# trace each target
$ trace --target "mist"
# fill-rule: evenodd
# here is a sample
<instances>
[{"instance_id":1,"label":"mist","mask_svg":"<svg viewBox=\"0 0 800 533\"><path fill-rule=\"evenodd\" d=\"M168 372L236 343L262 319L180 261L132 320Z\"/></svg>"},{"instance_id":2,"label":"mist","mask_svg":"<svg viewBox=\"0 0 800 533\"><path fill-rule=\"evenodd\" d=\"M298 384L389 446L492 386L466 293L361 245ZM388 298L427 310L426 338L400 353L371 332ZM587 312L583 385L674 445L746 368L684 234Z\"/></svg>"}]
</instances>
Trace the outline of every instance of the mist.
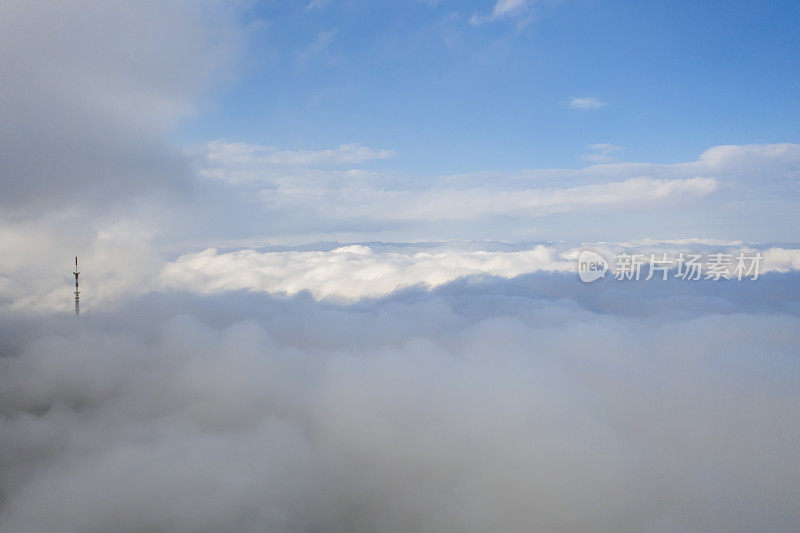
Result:
<instances>
[{"instance_id":1,"label":"mist","mask_svg":"<svg viewBox=\"0 0 800 533\"><path fill-rule=\"evenodd\" d=\"M249 293L202 296L179 292L144 296L115 311L40 320L5 314L0 366L2 531L393 531L587 531L783 531L798 523L800 395L798 288L796 274L769 274L760 293L782 293L757 303L732 284L722 291L701 283L700 296L674 304L675 290L585 287L563 274L447 285L437 290L410 289L386 298L345 305L318 302L308 296L278 298Z\"/></svg>"}]
</instances>

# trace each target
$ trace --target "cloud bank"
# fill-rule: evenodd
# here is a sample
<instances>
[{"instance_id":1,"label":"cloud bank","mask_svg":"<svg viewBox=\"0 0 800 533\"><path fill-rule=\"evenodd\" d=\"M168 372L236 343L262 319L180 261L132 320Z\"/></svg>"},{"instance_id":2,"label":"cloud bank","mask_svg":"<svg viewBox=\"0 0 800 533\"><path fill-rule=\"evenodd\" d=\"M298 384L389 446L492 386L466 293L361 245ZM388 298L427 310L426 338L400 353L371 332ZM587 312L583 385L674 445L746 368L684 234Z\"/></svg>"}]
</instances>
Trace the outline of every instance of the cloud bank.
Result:
<instances>
[{"instance_id":1,"label":"cloud bank","mask_svg":"<svg viewBox=\"0 0 800 533\"><path fill-rule=\"evenodd\" d=\"M182 254L171 260L163 259L148 241L153 237L137 227L123 224L108 228L98 236L82 258L82 302L85 311L107 311L125 303L129 299L146 293L183 291L198 294L220 294L233 291L241 291L288 296L306 293L314 299L350 304L389 296L412 288L429 291L456 281L495 278L511 279L534 273L558 273L577 284L577 259L582 249L597 250L612 263L609 277L613 277L613 260L617 254L638 254L645 263L653 253L659 258L666 253L673 261L682 253L709 255L723 252L732 258L731 272L740 253L750 258L760 253L759 274L790 273L800 270L800 250L795 246L776 246L705 239L647 240L628 242L510 244L493 242L464 242L321 244L292 247L218 249L210 248ZM13 269L0 277L1 307L28 313L66 312L73 307L69 271L49 263L32 270L25 265L40 263L43 252L32 251L5 263ZM70 251L52 234L46 244L66 255ZM32 228L27 232L17 229L17 242L42 235ZM644 278L649 270L646 264L642 269Z\"/></svg>"},{"instance_id":2,"label":"cloud bank","mask_svg":"<svg viewBox=\"0 0 800 533\"><path fill-rule=\"evenodd\" d=\"M385 296L410 287L434 288L463 277L478 275L488 275L509 278L536 271L569 271L574 265L559 256L554 250L541 245L527 250L512 252L473 251L442 248L416 248L412 246L380 251L376 251L366 245L351 245L327 251L258 252L254 250L244 250L221 254L214 248L195 254L188 254L165 266L161 279L165 287L209 293L244 290L293 295L307 290L315 299L336 298L350 301Z\"/></svg>"},{"instance_id":3,"label":"cloud bank","mask_svg":"<svg viewBox=\"0 0 800 533\"><path fill-rule=\"evenodd\" d=\"M249 291L289 295L307 292L318 300L331 299L337 301L352 302L367 298L379 298L413 287L430 290L463 278L499 277L509 279L528 274L543 272L576 274L576 263L580 250L587 248L598 250L610 260L619 253L638 254L645 258L654 253L660 258L665 252L674 259L680 252L712 254L721 251L734 257L743 252L748 258L760 253L759 274L800 270L800 249L762 248L691 241L674 243L597 243L584 246L566 243L525 247L509 245L489 246L473 243L383 244L379 246L353 245L326 250L304 251L262 251L247 249L222 252L217 249L207 249L197 253L185 254L164 265L160 278L160 289L189 291L204 294L212 294L230 291Z\"/></svg>"},{"instance_id":4,"label":"cloud bank","mask_svg":"<svg viewBox=\"0 0 800 533\"><path fill-rule=\"evenodd\" d=\"M800 413L796 274L778 275L754 292L741 284L719 292L710 284L675 302L675 290L661 291L661 285L632 285L607 290L560 283L558 273L521 279L446 287L353 307L330 306L302 298L278 300L240 293L209 297L150 295L114 312L36 321L5 313L0 330L0 528L10 533L34 531L316 531L527 531L539 529L573 531L783 531L800 520L795 499L800 483L796 454Z\"/></svg>"}]
</instances>

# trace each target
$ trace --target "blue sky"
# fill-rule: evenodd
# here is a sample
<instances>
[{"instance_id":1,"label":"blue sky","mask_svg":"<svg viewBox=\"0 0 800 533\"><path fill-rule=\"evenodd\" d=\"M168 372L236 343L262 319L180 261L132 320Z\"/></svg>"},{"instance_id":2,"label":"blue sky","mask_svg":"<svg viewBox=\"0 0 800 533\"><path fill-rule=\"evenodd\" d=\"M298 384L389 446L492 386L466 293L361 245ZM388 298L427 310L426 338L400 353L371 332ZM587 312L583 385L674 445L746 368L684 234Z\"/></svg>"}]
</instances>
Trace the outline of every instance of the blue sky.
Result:
<instances>
[{"instance_id":1,"label":"blue sky","mask_svg":"<svg viewBox=\"0 0 800 533\"><path fill-rule=\"evenodd\" d=\"M246 52L238 59L235 77L220 87L176 133L179 143L195 144L217 139L278 146L287 149L322 149L350 142L397 151L396 157L372 165L414 176L528 168L574 168L586 165L587 144L610 143L622 147L615 155L623 160L659 163L694 161L707 147L726 144L800 142L800 33L800 6L795 2L621 2L595 1L529 2L492 20L494 2L368 2L331 0L327 2L260 2L244 13L248 36ZM606 105L595 109L576 109L568 106L572 97L593 97Z\"/></svg>"}]
</instances>

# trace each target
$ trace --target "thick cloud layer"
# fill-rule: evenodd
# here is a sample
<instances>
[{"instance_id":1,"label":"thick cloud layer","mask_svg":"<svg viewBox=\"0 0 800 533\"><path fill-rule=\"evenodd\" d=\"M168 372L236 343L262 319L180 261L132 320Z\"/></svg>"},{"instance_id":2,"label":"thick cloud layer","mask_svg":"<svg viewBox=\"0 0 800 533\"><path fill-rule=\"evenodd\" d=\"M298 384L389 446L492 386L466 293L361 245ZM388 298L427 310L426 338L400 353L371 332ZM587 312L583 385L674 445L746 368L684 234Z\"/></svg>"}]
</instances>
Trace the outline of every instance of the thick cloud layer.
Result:
<instances>
[{"instance_id":1,"label":"thick cloud layer","mask_svg":"<svg viewBox=\"0 0 800 533\"><path fill-rule=\"evenodd\" d=\"M214 249L183 255L164 266L161 275L161 288L186 290L203 293L216 293L233 290L243 290L292 295L307 290L314 298L351 301L385 296L410 287L434 288L461 278L493 276L509 278L536 272L577 272L577 259L582 249L600 250L609 262L619 253L636 254L645 262L653 253L657 258L666 254L674 261L679 253L710 254L723 252L733 258L741 254L751 257L760 254L759 266L750 277L758 273L791 271L800 268L800 250L761 246L756 248L735 243L709 243L691 239L674 243L664 242L636 243L597 243L582 247L575 243L554 243L531 245L516 245L500 243L431 243L409 244L385 243L369 246L364 244L336 247L330 250L303 250L263 251L247 249L224 252ZM646 277L650 266L644 265L642 278ZM668 276L674 277L676 273L674 264ZM614 277L613 262L608 277Z\"/></svg>"},{"instance_id":2,"label":"thick cloud layer","mask_svg":"<svg viewBox=\"0 0 800 533\"><path fill-rule=\"evenodd\" d=\"M4 157L0 161L0 218L6 211L17 217L58 207L117 201L148 190L167 190L186 187L190 177L188 164L163 140L178 119L191 111L193 101L223 69L238 41L231 34L232 10L210 2L173 1L97 2L77 4L60 0L44 3L10 0L3 3L0 19L0 70L4 79L0 92L0 142L4 148Z\"/></svg>"},{"instance_id":3,"label":"thick cloud layer","mask_svg":"<svg viewBox=\"0 0 800 533\"><path fill-rule=\"evenodd\" d=\"M363 243L343 246L337 243L317 243L297 247L247 248L223 250L212 248L180 255L171 261L164 260L151 244L152 234L137 224L120 222L101 231L81 255L82 302L85 310L104 310L120 304L129 298L152 291L186 291L203 294L216 294L228 291L248 291L290 295L306 292L318 300L353 302L363 299L380 298L413 287L432 289L457 280L491 277L511 278L538 272L560 272L575 273L580 252L585 249L599 250L611 263L607 278L615 276L613 260L619 254L638 254L643 279L647 277L651 253L659 258L666 254L674 262L680 254L702 254L706 259L716 253L726 253L731 260L728 271L732 275L740 253L750 258L760 253L759 273L800 271L800 249L795 245L780 246L702 239L608 243L582 243L568 242L516 244L489 242L403 243ZM72 307L70 264L60 265L48 262L48 254L58 253L69 258L70 249L59 236L30 225L5 232L0 225L0 241L21 252L0 258L0 307L36 312L66 311ZM25 241L38 239L42 247L26 248ZM675 277L677 265L673 264L670 276Z\"/></svg>"},{"instance_id":4,"label":"thick cloud layer","mask_svg":"<svg viewBox=\"0 0 800 533\"><path fill-rule=\"evenodd\" d=\"M770 274L752 284L677 284L583 285L568 274L541 274L522 278L450 285L433 292L410 290L390 298L342 308L305 298L277 299L241 293L220 296L150 295L112 313L34 320L5 315L0 333L0 495L0 528L4 531L489 531L676 531L785 531L800 523L796 498L800 485L800 469L796 460L800 419L800 297L796 274Z\"/></svg>"},{"instance_id":5,"label":"thick cloud layer","mask_svg":"<svg viewBox=\"0 0 800 533\"><path fill-rule=\"evenodd\" d=\"M187 254L164 266L161 279L164 287L207 293L229 290L247 290L289 294L308 291L317 299L331 298L347 300L381 297L409 287L420 286L430 289L463 277L479 275L501 276L508 278L537 271L573 271L574 263L561 256L554 248L541 245L517 251L464 250L445 244L433 245L386 245L376 249L365 245L340 246L329 251L294 251L260 252L253 250L243 250L224 253L212 248L196 254Z\"/></svg>"}]
</instances>

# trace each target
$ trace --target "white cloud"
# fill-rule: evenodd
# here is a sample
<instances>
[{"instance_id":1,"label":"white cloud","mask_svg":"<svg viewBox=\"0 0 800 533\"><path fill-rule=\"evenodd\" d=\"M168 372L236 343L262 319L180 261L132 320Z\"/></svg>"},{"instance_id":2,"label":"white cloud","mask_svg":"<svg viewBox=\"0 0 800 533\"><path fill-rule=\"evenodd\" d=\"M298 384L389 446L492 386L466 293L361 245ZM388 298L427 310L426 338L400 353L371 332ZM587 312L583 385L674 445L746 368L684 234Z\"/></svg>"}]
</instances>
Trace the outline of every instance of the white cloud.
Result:
<instances>
[{"instance_id":1,"label":"white cloud","mask_svg":"<svg viewBox=\"0 0 800 533\"><path fill-rule=\"evenodd\" d=\"M507 217L504 221L497 218L476 238L505 239L520 238L508 232L511 223L518 228L520 219L540 220L547 215L583 210L609 213L618 206L674 206L676 201L736 195L751 203L775 190L797 181L800 162L798 145L768 145L710 148L696 161L675 164L623 163L616 157L623 148L609 143L590 144L593 153L584 156L595 164L579 169L539 169L411 178L395 172L352 167L394 156L395 151L348 143L328 150L284 150L268 146L215 141L195 151L195 160L201 174L215 180L239 185L248 203L257 202L267 215L280 212L279 222L299 228L317 238L332 240L403 240L419 238L414 232L403 235L401 227L392 235L376 233L386 223L405 224L427 221L484 221L489 217ZM477 237L453 227L438 234L426 233L425 238L439 240ZM757 171L760 182L771 186L744 191L731 185L750 179ZM330 228L346 223L362 234L346 237ZM719 234L719 227L696 226L679 230ZM751 240L766 238L753 232L727 237ZM620 238L641 238L641 235L619 235ZM782 195L780 201L789 202L792 195ZM709 209L708 200L697 209ZM540 238L552 238L552 234L542 233ZM582 238L574 232L566 238Z\"/></svg>"},{"instance_id":2,"label":"white cloud","mask_svg":"<svg viewBox=\"0 0 800 533\"><path fill-rule=\"evenodd\" d=\"M666 253L675 258L682 251L708 254L721 250L735 258L742 251L750 258L757 252L762 254L760 273L786 273L800 270L800 249L753 244L711 238L649 239L627 242L568 242L528 245L452 242L417 244L353 244L332 249L316 247L310 249L269 251L246 248L224 251L212 249L183 254L173 260L166 260L153 242L153 232L125 223L110 223L105 230L94 236L77 234L80 252L76 252L75 241L64 241L62 232L48 227L25 225L0 231L0 248L19 252L0 255L0 309L11 309L35 313L64 312L72 307L71 262L75 254L81 255L83 310L101 312L115 307L136 296L153 292L178 290L201 294L216 294L239 290L287 295L308 292L315 298L352 302L367 298L383 297L413 287L430 290L464 278L500 277L509 279L525 274L546 272L572 274L580 248L587 246L600 250L610 258L619 253L657 254ZM38 247L25 247L24 242L40 242Z\"/></svg>"},{"instance_id":3,"label":"white cloud","mask_svg":"<svg viewBox=\"0 0 800 533\"><path fill-rule=\"evenodd\" d=\"M307 11L319 10L323 8L329 4L331 0L312 0L303 8Z\"/></svg>"},{"instance_id":4,"label":"white cloud","mask_svg":"<svg viewBox=\"0 0 800 533\"><path fill-rule=\"evenodd\" d=\"M431 289L466 276L485 275L509 278L534 271L568 271L574 269L573 262L560 258L555 250L544 246L513 252L468 251L441 247L421 250L412 246L390 251L375 250L366 245L352 245L328 251L305 251L261 252L250 250L221 253L215 249L184 255L165 266L161 276L161 283L167 288L213 293L242 290L292 295L308 290L316 299L335 298L349 301L385 296L402 289L417 286Z\"/></svg>"},{"instance_id":5,"label":"white cloud","mask_svg":"<svg viewBox=\"0 0 800 533\"><path fill-rule=\"evenodd\" d=\"M233 142L226 142L218 140L209 143L202 148L193 150L193 154L200 159L202 167L201 171L204 175L232 182L239 182L285 174L287 168L338 166L349 165L390 158L397 154L393 150L383 149L372 149L356 143L343 144L335 148L318 150L283 150L270 146Z\"/></svg>"},{"instance_id":6,"label":"white cloud","mask_svg":"<svg viewBox=\"0 0 800 533\"><path fill-rule=\"evenodd\" d=\"M596 143L588 146L592 153L583 155L582 158L595 163L606 163L617 162L620 160L614 155L624 149L623 147L608 143Z\"/></svg>"},{"instance_id":7,"label":"white cloud","mask_svg":"<svg viewBox=\"0 0 800 533\"><path fill-rule=\"evenodd\" d=\"M711 169L740 175L751 176L755 173L762 181L765 168L773 175L777 170L800 181L800 145L788 143L752 145L731 145L715 146L708 149L701 154L699 162Z\"/></svg>"},{"instance_id":8,"label":"white cloud","mask_svg":"<svg viewBox=\"0 0 800 533\"><path fill-rule=\"evenodd\" d=\"M795 270L800 270L800 250L796 249L786 249L774 247L762 251L764 267L763 272L787 272Z\"/></svg>"},{"instance_id":9,"label":"white cloud","mask_svg":"<svg viewBox=\"0 0 800 533\"><path fill-rule=\"evenodd\" d=\"M376 220L468 220L483 217L518 214L527 218L536 218L552 214L585 210L600 210L629 205L640 207L649 204L700 197L715 192L719 183L713 178L698 177L672 180L660 180L645 177L595 185L587 185L564 189L539 189L495 190L490 188L446 189L415 191L391 191L363 187L360 183L329 191L322 197L316 190L296 188L264 191L259 197L271 208L298 208L313 206L316 212L335 218L361 216Z\"/></svg>"},{"instance_id":10,"label":"white cloud","mask_svg":"<svg viewBox=\"0 0 800 533\"><path fill-rule=\"evenodd\" d=\"M607 105L607 103L595 97L586 96L588 97L573 97L569 100L568 104L571 108L575 109L588 110L594 110L598 109Z\"/></svg>"},{"instance_id":11,"label":"white cloud","mask_svg":"<svg viewBox=\"0 0 800 533\"><path fill-rule=\"evenodd\" d=\"M707 238L692 237L690 238L657 239L647 238L635 241L624 242L616 243L621 246L626 247L656 247L662 245L690 245L697 244L711 246L720 246L724 247L739 246L743 245L742 241L733 241L721 239Z\"/></svg>"},{"instance_id":12,"label":"white cloud","mask_svg":"<svg viewBox=\"0 0 800 533\"><path fill-rule=\"evenodd\" d=\"M528 0L497 0L492 11L492 16L495 18L505 17L519 12L528 7Z\"/></svg>"},{"instance_id":13,"label":"white cloud","mask_svg":"<svg viewBox=\"0 0 800 533\"><path fill-rule=\"evenodd\" d=\"M621 150L624 148L615 144L607 143L593 143L588 146L590 149L600 151L605 151L609 152Z\"/></svg>"},{"instance_id":14,"label":"white cloud","mask_svg":"<svg viewBox=\"0 0 800 533\"><path fill-rule=\"evenodd\" d=\"M634 243L586 243L582 246L566 243L544 245L508 251L481 248L479 244L468 247L445 243L421 245L397 244L372 247L365 245L350 245L327 251L259 251L251 249L224 252L214 249L183 255L163 267L160 281L162 289L178 289L204 294L214 294L242 290L292 296L301 292L309 292L314 298L353 302L361 299L383 297L404 289L419 287L429 290L462 278L491 276L510 279L525 274L545 272L573 273L579 252L585 245L600 250L610 259L619 253L658 254L667 253L673 258L683 251L707 254L722 250L734 257L741 252L752 258L757 252L763 254L758 273L800 271L800 250L776 248L763 249L712 239L688 239L660 240L648 239Z\"/></svg>"},{"instance_id":15,"label":"white cloud","mask_svg":"<svg viewBox=\"0 0 800 533\"><path fill-rule=\"evenodd\" d=\"M473 14L470 20L470 24L474 26L478 26L485 23L505 18L520 17L528 14L531 6L528 0L496 0L491 12L487 15Z\"/></svg>"}]
</instances>

